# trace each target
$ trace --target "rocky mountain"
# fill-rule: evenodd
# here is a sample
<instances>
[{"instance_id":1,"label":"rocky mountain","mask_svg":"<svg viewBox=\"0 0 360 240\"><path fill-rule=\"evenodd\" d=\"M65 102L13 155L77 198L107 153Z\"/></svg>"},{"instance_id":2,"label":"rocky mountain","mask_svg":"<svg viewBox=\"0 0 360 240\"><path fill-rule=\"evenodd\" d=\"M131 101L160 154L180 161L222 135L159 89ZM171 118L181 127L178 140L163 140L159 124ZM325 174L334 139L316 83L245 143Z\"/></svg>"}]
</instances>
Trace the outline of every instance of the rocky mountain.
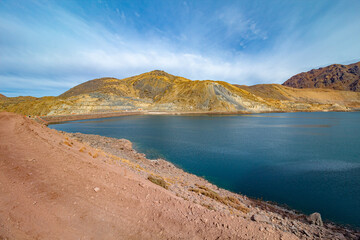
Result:
<instances>
[{"instance_id":1,"label":"rocky mountain","mask_svg":"<svg viewBox=\"0 0 360 240\"><path fill-rule=\"evenodd\" d=\"M5 99L7 97L1 94L0 95L0 99Z\"/></svg>"},{"instance_id":2,"label":"rocky mountain","mask_svg":"<svg viewBox=\"0 0 360 240\"><path fill-rule=\"evenodd\" d=\"M355 109L360 109L360 92L342 91L327 89L297 89L275 84L248 86L232 85L226 82L206 80L201 81L197 80L193 81L182 77L172 75L162 71L157 70L124 79L108 78L103 78L91 80L74 87L57 97L45 97L41 98L23 97L0 99L0 111L4 110L29 115L67 115L134 111L141 112L155 112L190 113L194 112L233 113L250 113L288 111L343 111Z\"/></svg>"},{"instance_id":3,"label":"rocky mountain","mask_svg":"<svg viewBox=\"0 0 360 240\"><path fill-rule=\"evenodd\" d=\"M347 65L334 64L323 68L316 69L298 74L292 77L282 84L294 88L323 88L339 90L353 91L360 92L360 62L358 62L353 64Z\"/></svg>"}]
</instances>

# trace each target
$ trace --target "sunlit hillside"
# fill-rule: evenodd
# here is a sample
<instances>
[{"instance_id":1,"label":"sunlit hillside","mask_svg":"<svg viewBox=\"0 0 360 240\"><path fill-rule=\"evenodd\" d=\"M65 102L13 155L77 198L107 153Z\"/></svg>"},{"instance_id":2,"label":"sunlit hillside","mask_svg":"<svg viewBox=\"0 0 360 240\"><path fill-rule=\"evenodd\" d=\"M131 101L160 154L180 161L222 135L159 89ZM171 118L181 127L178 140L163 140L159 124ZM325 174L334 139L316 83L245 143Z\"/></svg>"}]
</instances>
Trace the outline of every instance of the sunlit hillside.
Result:
<instances>
[{"instance_id":1,"label":"sunlit hillside","mask_svg":"<svg viewBox=\"0 0 360 240\"><path fill-rule=\"evenodd\" d=\"M249 86L232 85L226 82L206 80L202 81L194 81L169 74L163 71L157 70L124 79L108 78L103 78L91 80L74 87L57 97L45 97L41 98L27 97L6 98L0 99L0 110L15 112L28 115L61 115L95 113L131 111L189 112L254 113L262 112L287 111L345 111L360 108L360 93L348 91L340 91L328 89L297 89L274 84Z\"/></svg>"}]
</instances>

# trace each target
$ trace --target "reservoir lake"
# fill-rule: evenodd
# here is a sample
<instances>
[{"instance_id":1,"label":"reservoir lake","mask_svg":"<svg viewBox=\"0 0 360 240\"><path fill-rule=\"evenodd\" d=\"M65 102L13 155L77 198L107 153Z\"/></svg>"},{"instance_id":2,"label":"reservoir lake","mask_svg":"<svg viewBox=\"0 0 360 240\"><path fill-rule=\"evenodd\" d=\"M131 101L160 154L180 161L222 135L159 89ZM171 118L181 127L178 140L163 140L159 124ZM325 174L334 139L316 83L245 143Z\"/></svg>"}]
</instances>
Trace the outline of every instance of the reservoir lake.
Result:
<instances>
[{"instance_id":1,"label":"reservoir lake","mask_svg":"<svg viewBox=\"0 0 360 240\"><path fill-rule=\"evenodd\" d=\"M183 116L149 115L124 116L115 118L82 120L50 125L50 128L67 132L77 132L131 140L136 151L144 153L151 159L163 158L188 172L201 176L220 187L252 197L283 204L307 214L315 212L321 213L323 219L360 228L360 112L325 112L323 113L277 113L242 115L205 115Z\"/></svg>"}]
</instances>

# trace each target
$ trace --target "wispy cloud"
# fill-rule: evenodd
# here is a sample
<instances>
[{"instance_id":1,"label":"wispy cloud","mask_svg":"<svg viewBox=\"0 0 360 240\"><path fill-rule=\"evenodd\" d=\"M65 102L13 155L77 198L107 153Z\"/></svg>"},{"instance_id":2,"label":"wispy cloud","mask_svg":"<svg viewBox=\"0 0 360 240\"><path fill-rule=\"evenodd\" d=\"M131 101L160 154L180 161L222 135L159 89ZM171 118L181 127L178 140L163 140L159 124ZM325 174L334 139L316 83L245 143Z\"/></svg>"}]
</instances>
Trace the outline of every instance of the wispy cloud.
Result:
<instances>
[{"instance_id":1,"label":"wispy cloud","mask_svg":"<svg viewBox=\"0 0 360 240\"><path fill-rule=\"evenodd\" d=\"M360 17L351 12L342 15L336 6L322 10L322 15L313 19L310 24L303 24L301 16L293 17L291 22L286 18L277 17L278 31L268 27L270 23L264 24L264 20L255 15L245 15L241 6L224 7L219 10L214 9L215 16L200 12L193 18L185 10L182 14L187 15L178 21L185 22L183 27L177 26L177 32L171 28L172 21L165 26L149 23L146 14L134 9L130 12L120 6L112 9L107 6L117 17L107 24L92 16L85 14L77 14L55 2L31 1L31 8L12 9L15 5L6 0L0 8L0 92L11 96L28 94L38 96L60 94L76 84L98 77L111 76L121 78L130 76L155 69L161 69L173 74L195 79L206 79L223 80L238 84L281 83L294 74L313 67L360 58L360 33L358 25ZM245 44L250 47L246 50L237 44ZM144 24L143 28L135 26L140 23ZM186 23L190 16L192 22ZM227 44L232 40L234 44ZM185 5L190 10L191 6Z\"/></svg>"},{"instance_id":2,"label":"wispy cloud","mask_svg":"<svg viewBox=\"0 0 360 240\"><path fill-rule=\"evenodd\" d=\"M217 18L226 26L226 31L228 35L236 35L236 36L246 40L260 39L267 40L267 35L266 31L258 27L256 22L250 18L245 16L238 8L227 7L219 11Z\"/></svg>"}]
</instances>

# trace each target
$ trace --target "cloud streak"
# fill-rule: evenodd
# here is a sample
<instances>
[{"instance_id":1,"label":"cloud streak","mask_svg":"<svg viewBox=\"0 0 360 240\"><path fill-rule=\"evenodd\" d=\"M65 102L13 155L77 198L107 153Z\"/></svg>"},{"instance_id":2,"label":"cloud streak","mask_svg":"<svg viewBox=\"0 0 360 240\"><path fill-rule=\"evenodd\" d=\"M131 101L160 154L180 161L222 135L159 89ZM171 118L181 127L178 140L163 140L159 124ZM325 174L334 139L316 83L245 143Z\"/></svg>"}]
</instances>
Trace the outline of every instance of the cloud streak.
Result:
<instances>
[{"instance_id":1,"label":"cloud streak","mask_svg":"<svg viewBox=\"0 0 360 240\"><path fill-rule=\"evenodd\" d=\"M0 74L0 92L10 96L30 94L37 96L58 95L75 85L94 78L108 76L122 78L157 69L161 69L173 74L195 79L205 79L222 80L237 84L280 83L300 71L337 62L342 62L360 57L360 32L356 24L360 21L360 16L348 14L339 15L338 6L334 6L326 10L322 9L322 15L314 19L309 25L301 23L301 16L292 18L291 25L286 19L275 24L280 30L275 30L256 15L250 16L243 14L245 10L238 6L224 6L215 12L215 16L211 18L205 14L192 17L197 6L187 6L194 9L190 12L182 11L184 23L189 17L193 21L175 31L170 29L178 23L170 23L163 25L144 23L148 20L146 14L138 9L132 9L133 17L121 6L112 10L108 5L107 10L119 17L107 23L87 14L87 9L83 9L85 14L77 14L71 9L53 2L34 1L28 6L14 10L14 4L6 0L0 8ZM29 12L27 7L34 11ZM82 9L81 5L75 7Z\"/></svg>"}]
</instances>

